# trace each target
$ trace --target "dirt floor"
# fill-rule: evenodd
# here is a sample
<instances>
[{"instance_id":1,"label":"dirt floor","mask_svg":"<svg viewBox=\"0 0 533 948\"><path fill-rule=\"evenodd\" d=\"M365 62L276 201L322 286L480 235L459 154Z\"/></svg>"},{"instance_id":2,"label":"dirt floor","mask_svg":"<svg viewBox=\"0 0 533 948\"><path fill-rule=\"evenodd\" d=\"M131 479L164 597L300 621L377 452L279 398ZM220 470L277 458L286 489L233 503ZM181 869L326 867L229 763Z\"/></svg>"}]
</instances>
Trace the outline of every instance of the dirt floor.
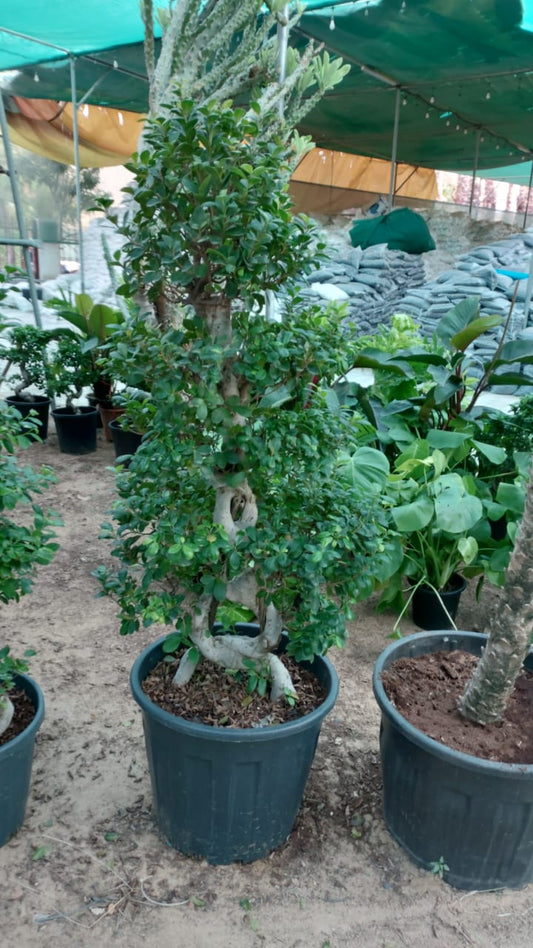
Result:
<instances>
[{"instance_id":1,"label":"dirt floor","mask_svg":"<svg viewBox=\"0 0 533 948\"><path fill-rule=\"evenodd\" d=\"M2 610L2 642L7 640L18 654L31 645L37 652L30 671L45 693L46 717L37 740L31 792L25 825L0 853L1 944L9 948L61 948L123 945L127 948L277 948L415 948L468 946L530 948L533 913L533 890L462 893L411 864L385 830L381 815L378 751L379 714L370 689L373 662L386 643L394 618L376 616L369 604L362 608L345 651L331 656L341 675L339 703L325 723L300 816L286 845L266 859L247 866L214 867L176 854L159 837L153 817L140 714L129 693L128 673L135 657L156 633L150 630L125 639L119 636L114 602L96 597L97 588L90 572L109 555L105 542L98 539L99 527L113 495L112 447L100 441L97 453L83 458L59 455L54 431L47 445L30 448L33 461L43 460L55 469L58 479L47 500L65 519L60 534L61 548L54 562L40 571L33 593L18 604ZM461 628L479 628L490 605L490 594L477 606L467 590L457 619ZM408 621L402 631L414 631Z\"/></svg>"}]
</instances>

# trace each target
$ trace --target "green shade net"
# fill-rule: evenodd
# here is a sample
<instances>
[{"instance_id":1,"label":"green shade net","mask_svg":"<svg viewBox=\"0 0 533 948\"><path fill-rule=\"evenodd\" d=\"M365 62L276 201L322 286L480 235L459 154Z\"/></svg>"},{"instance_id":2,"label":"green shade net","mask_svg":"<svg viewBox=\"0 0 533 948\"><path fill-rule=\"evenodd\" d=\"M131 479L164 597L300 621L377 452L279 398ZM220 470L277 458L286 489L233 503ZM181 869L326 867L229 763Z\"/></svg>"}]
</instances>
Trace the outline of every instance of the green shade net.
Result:
<instances>
[{"instance_id":1,"label":"green shade net","mask_svg":"<svg viewBox=\"0 0 533 948\"><path fill-rule=\"evenodd\" d=\"M353 66L349 75L313 109L300 125L300 131L309 134L318 146L391 160L397 84L401 91L397 160L413 165L462 172L473 168L488 169L530 160L533 147L533 34L526 28L521 0L359 0L323 3L311 0L291 39L302 49L310 38L323 43L332 56L340 55ZM148 90L141 39L143 32L138 0L58 0L51 6L39 0L25 0L20 4L0 0L0 26L46 39L75 53L78 97L87 96L87 102L142 112L146 111ZM70 65L64 54L0 32L0 70L19 70L4 77L8 91L21 96L70 100Z\"/></svg>"}]
</instances>

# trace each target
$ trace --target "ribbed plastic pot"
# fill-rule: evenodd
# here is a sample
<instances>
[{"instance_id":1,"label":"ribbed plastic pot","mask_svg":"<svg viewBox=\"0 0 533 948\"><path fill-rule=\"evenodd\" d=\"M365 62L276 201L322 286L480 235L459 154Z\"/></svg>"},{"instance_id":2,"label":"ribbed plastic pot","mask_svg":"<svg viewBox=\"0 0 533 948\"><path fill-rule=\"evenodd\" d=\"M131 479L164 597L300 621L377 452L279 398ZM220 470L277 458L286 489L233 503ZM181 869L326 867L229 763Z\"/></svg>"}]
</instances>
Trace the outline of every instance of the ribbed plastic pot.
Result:
<instances>
[{"instance_id":1,"label":"ribbed plastic pot","mask_svg":"<svg viewBox=\"0 0 533 948\"><path fill-rule=\"evenodd\" d=\"M386 696L381 679L383 673L395 660L443 650L462 649L479 656L487 638L480 633L443 631L416 634L395 642L384 651L376 663L373 678L374 693L382 713L380 738L385 822L390 832L414 862L427 870L442 857L449 869L445 874L446 881L459 889L484 890L505 887L518 888L533 881L533 766L492 762L456 751L426 736L402 717ZM525 666L533 669L533 660L529 655Z\"/></svg>"},{"instance_id":2,"label":"ribbed plastic pot","mask_svg":"<svg viewBox=\"0 0 533 948\"><path fill-rule=\"evenodd\" d=\"M75 413L67 408L53 409L51 413L54 419L57 432L60 452L75 455L83 455L95 452L97 447L97 434L96 430L97 416L97 410L89 406L80 406Z\"/></svg>"},{"instance_id":3,"label":"ribbed plastic pot","mask_svg":"<svg viewBox=\"0 0 533 948\"><path fill-rule=\"evenodd\" d=\"M17 409L25 419L31 410L36 411L38 425L37 432L42 441L45 441L48 435L48 427L50 404L50 400L48 397L35 395L29 400L24 399L13 396L7 396L6 402Z\"/></svg>"},{"instance_id":4,"label":"ribbed plastic pot","mask_svg":"<svg viewBox=\"0 0 533 948\"><path fill-rule=\"evenodd\" d=\"M328 658L317 658L310 667L326 689L327 695L323 703L314 711L294 721L269 727L244 729L209 726L184 720L161 709L147 698L140 686L147 675L163 657L163 638L146 649L135 662L131 675L131 686L134 698L141 708L155 811L160 831L167 842L183 854L204 858L211 864L246 863L263 857L285 841L291 832L302 798L323 720L334 705L338 691L338 677Z\"/></svg>"},{"instance_id":5,"label":"ribbed plastic pot","mask_svg":"<svg viewBox=\"0 0 533 948\"><path fill-rule=\"evenodd\" d=\"M433 589L422 585L415 590L412 600L412 614L413 622L423 630L445 630L455 628L449 618L455 619L457 612L461 595L464 591L467 584L465 579L458 574L453 574L454 588L439 593L440 599Z\"/></svg>"},{"instance_id":6,"label":"ribbed plastic pot","mask_svg":"<svg viewBox=\"0 0 533 948\"><path fill-rule=\"evenodd\" d=\"M44 718L44 700L42 692L36 682L26 675L16 675L15 680L16 686L22 688L29 697L36 710L35 716L27 728L19 735L0 747L0 846L2 846L13 836L23 823L29 792L35 736Z\"/></svg>"},{"instance_id":7,"label":"ribbed plastic pot","mask_svg":"<svg viewBox=\"0 0 533 948\"><path fill-rule=\"evenodd\" d=\"M130 458L136 451L142 441L142 435L137 432L123 429L119 418L109 421L109 428L111 432L114 446L115 458L123 459L123 462L127 464Z\"/></svg>"}]
</instances>

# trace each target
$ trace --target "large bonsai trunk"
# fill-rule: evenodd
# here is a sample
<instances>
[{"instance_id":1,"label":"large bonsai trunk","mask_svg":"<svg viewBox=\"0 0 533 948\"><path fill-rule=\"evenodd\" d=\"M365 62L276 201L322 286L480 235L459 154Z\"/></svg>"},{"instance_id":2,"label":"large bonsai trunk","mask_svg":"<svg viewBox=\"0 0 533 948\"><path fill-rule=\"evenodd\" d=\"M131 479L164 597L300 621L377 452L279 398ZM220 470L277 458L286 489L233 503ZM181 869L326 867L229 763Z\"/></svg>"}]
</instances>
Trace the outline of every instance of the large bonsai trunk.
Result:
<instances>
[{"instance_id":1,"label":"large bonsai trunk","mask_svg":"<svg viewBox=\"0 0 533 948\"><path fill-rule=\"evenodd\" d=\"M533 548L533 468L527 489L524 513L506 575L505 585L500 602L485 628L488 637L488 642L470 683L458 707L464 716L480 724L485 724L501 720L530 645L533 628L533 562L531 555Z\"/></svg>"},{"instance_id":2,"label":"large bonsai trunk","mask_svg":"<svg viewBox=\"0 0 533 948\"><path fill-rule=\"evenodd\" d=\"M229 581L226 587L226 599L248 607L257 617L260 627L259 635L255 637L236 635L212 635L211 630L218 603L210 594L202 596L192 617L191 639L203 657L226 668L235 669L246 669L246 661L253 661L258 671L266 676L271 682L270 696L272 701L278 700L288 693L295 693L291 677L278 657L272 653L280 641L282 630L281 617L272 602L266 607L259 595L255 576L251 570ZM239 533L257 523L258 511L256 498L246 478L235 488L224 482L223 471L215 471L213 484L215 492L213 522L222 526L230 542L235 543ZM222 346L230 344L232 333L230 301L221 297L198 299L194 304L197 312L206 322L211 338ZM223 369L220 391L225 400L237 397L244 406L247 401L247 394L228 361ZM174 684L179 687L185 685L193 675L197 662L189 651L184 655L174 678ZM244 416L235 411L233 419L235 425L247 424Z\"/></svg>"}]
</instances>

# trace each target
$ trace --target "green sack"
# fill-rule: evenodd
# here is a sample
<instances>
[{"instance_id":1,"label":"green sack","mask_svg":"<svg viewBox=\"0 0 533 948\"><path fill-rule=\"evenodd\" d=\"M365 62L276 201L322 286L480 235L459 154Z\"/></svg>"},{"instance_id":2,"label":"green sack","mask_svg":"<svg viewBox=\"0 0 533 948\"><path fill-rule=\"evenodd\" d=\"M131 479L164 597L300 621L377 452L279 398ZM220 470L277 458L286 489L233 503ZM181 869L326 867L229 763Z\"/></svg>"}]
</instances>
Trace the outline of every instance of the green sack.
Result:
<instances>
[{"instance_id":1,"label":"green sack","mask_svg":"<svg viewBox=\"0 0 533 948\"><path fill-rule=\"evenodd\" d=\"M433 250L436 246L425 221L420 215L408 208L400 208L373 219L357 221L350 231L350 238L352 246L364 249L377 244L386 244L389 249L400 250L414 254L418 254Z\"/></svg>"}]
</instances>

